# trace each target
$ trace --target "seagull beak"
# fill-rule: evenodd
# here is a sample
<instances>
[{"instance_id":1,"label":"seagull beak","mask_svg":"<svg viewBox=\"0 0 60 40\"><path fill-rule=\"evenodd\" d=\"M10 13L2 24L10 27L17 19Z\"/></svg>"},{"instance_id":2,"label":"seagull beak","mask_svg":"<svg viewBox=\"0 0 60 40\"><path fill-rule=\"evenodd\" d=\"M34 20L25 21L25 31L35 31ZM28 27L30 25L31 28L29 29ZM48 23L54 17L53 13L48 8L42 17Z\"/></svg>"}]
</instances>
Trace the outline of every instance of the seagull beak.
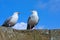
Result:
<instances>
[{"instance_id":1,"label":"seagull beak","mask_svg":"<svg viewBox=\"0 0 60 40\"><path fill-rule=\"evenodd\" d=\"M31 13L34 13L32 12L34 11L30 10Z\"/></svg>"},{"instance_id":2,"label":"seagull beak","mask_svg":"<svg viewBox=\"0 0 60 40\"><path fill-rule=\"evenodd\" d=\"M31 9L30 12L33 12Z\"/></svg>"},{"instance_id":3,"label":"seagull beak","mask_svg":"<svg viewBox=\"0 0 60 40\"><path fill-rule=\"evenodd\" d=\"M18 14L20 14L19 11Z\"/></svg>"},{"instance_id":4,"label":"seagull beak","mask_svg":"<svg viewBox=\"0 0 60 40\"><path fill-rule=\"evenodd\" d=\"M19 15L21 13L19 12L15 12Z\"/></svg>"}]
</instances>

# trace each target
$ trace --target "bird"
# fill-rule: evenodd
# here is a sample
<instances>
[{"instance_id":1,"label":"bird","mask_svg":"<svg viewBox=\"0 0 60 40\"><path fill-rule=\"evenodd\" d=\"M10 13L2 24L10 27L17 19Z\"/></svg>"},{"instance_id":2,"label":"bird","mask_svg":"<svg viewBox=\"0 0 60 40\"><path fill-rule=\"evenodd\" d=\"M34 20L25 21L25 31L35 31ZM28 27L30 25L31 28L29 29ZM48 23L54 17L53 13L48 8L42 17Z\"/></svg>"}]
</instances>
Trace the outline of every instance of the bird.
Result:
<instances>
[{"instance_id":1,"label":"bird","mask_svg":"<svg viewBox=\"0 0 60 40\"><path fill-rule=\"evenodd\" d=\"M15 25L18 20L18 15L21 13L17 12L14 12L13 15L6 19L2 25L2 26L7 27L11 27Z\"/></svg>"},{"instance_id":2,"label":"bird","mask_svg":"<svg viewBox=\"0 0 60 40\"><path fill-rule=\"evenodd\" d=\"M39 20L38 13L36 10L32 10L34 11L30 11L33 13L29 16L27 23L27 30L29 30L33 29L34 26L38 24Z\"/></svg>"}]
</instances>

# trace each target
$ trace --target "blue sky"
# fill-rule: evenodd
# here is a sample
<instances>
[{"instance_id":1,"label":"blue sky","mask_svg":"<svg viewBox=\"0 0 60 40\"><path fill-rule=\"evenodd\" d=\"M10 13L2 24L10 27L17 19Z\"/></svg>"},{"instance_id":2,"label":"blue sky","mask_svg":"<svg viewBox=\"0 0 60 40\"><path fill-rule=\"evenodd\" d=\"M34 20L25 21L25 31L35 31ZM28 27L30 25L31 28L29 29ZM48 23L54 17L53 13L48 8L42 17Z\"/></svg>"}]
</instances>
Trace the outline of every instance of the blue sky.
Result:
<instances>
[{"instance_id":1,"label":"blue sky","mask_svg":"<svg viewBox=\"0 0 60 40\"><path fill-rule=\"evenodd\" d=\"M40 19L39 23L34 27L37 29L59 29L60 27L60 0L0 0L0 25L2 25L5 20L10 16L14 14L13 13L17 11L21 13L19 16L19 19L16 25L18 24L22 24L26 26L25 23L27 24L28 17L31 15L31 10L37 10L38 12L38 14ZM17 28L19 28L18 26ZM21 26L20 28L22 28Z\"/></svg>"}]
</instances>

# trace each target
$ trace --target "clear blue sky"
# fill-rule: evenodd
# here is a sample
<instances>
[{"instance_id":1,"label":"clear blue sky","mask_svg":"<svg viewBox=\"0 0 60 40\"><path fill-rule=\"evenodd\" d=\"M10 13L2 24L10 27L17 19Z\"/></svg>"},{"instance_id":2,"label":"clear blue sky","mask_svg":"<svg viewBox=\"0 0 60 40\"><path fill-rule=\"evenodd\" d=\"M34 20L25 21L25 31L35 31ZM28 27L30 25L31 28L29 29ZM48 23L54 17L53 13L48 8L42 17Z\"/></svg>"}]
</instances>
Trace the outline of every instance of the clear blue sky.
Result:
<instances>
[{"instance_id":1,"label":"clear blue sky","mask_svg":"<svg viewBox=\"0 0 60 40\"><path fill-rule=\"evenodd\" d=\"M27 22L29 15L30 17L31 11L32 10L37 10L38 12L38 13L40 20L37 26L35 27L38 28L41 26L43 26L44 29L55 29L53 28L57 29L55 28L59 29L60 27L60 0L0 0L0 25L2 25L2 24L6 19L7 18L13 14L13 12L17 11L21 13L19 16L19 19L17 23L22 22L28 23Z\"/></svg>"}]
</instances>

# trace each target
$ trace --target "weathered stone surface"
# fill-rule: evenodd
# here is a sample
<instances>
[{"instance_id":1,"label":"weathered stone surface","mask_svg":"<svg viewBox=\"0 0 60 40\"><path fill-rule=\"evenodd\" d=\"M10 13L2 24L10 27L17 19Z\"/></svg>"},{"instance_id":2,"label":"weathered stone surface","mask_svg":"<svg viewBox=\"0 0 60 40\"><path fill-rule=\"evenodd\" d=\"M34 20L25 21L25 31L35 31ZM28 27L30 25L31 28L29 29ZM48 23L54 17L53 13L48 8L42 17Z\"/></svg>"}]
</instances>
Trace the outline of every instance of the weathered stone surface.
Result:
<instances>
[{"instance_id":1,"label":"weathered stone surface","mask_svg":"<svg viewBox=\"0 0 60 40\"><path fill-rule=\"evenodd\" d=\"M55 30L51 30L51 40L60 40L60 29L53 29Z\"/></svg>"},{"instance_id":2,"label":"weathered stone surface","mask_svg":"<svg viewBox=\"0 0 60 40\"><path fill-rule=\"evenodd\" d=\"M60 29L52 30L42 30L44 29L40 30L17 30L10 28L4 27L0 27L0 40L60 40Z\"/></svg>"},{"instance_id":3,"label":"weathered stone surface","mask_svg":"<svg viewBox=\"0 0 60 40\"><path fill-rule=\"evenodd\" d=\"M17 30L10 28L4 27L0 27L0 40L49 40L49 31L47 30Z\"/></svg>"}]
</instances>

